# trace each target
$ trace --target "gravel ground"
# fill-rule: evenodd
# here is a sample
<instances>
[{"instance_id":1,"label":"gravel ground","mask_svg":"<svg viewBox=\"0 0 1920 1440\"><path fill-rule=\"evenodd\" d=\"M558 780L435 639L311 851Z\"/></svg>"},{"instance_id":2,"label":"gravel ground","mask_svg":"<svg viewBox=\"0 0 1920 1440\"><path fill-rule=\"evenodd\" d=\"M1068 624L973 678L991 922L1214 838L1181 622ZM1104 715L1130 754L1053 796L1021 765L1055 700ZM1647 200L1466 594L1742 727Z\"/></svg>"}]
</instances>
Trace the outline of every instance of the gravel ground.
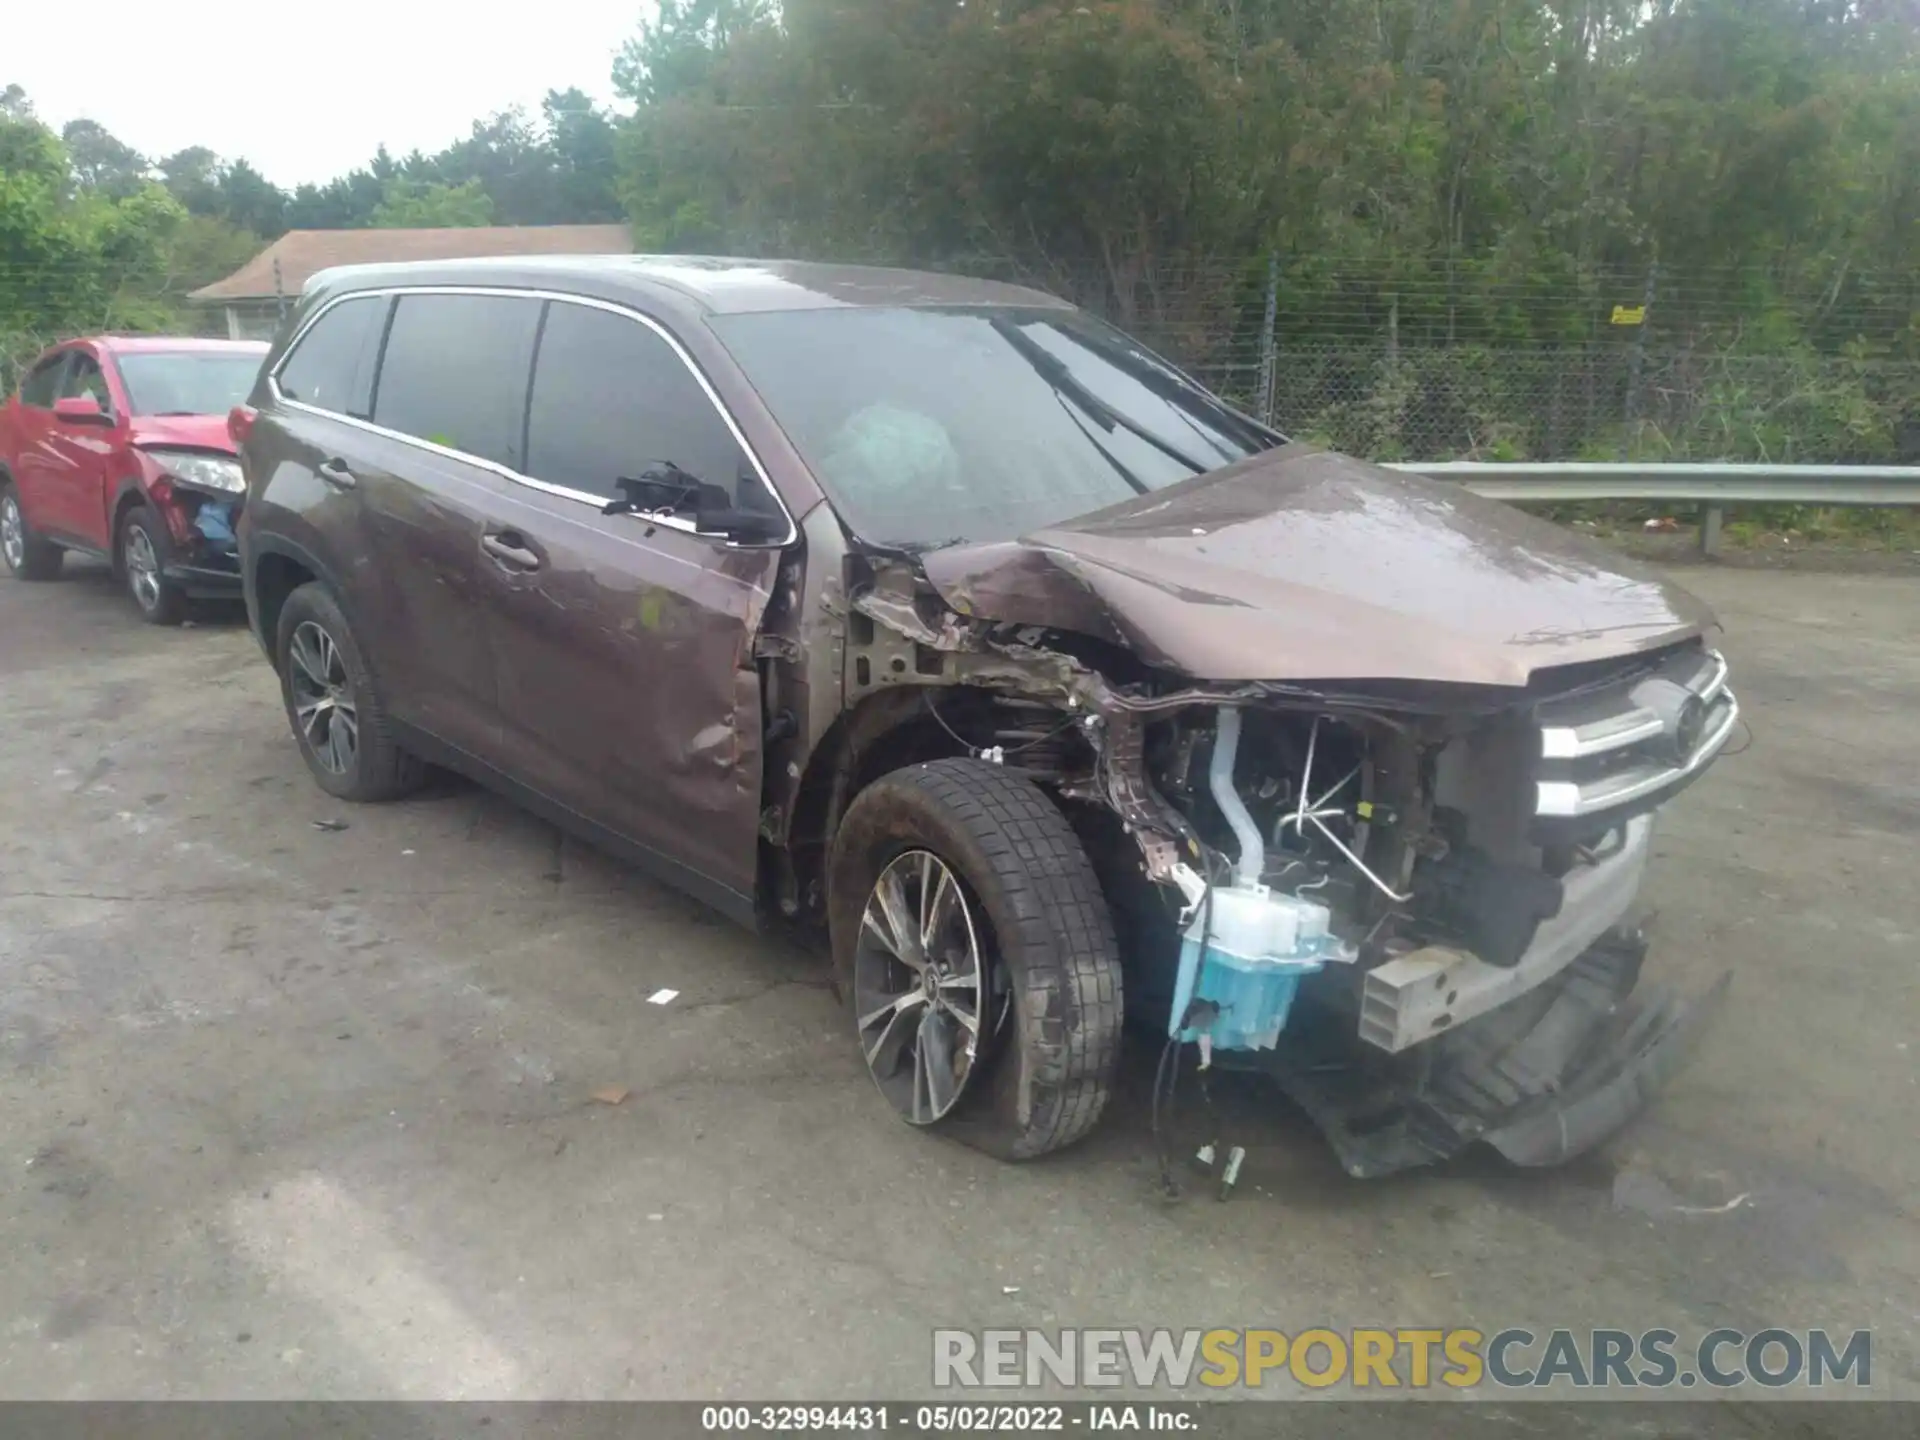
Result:
<instances>
[{"instance_id":1,"label":"gravel ground","mask_svg":"<svg viewBox=\"0 0 1920 1440\"><path fill-rule=\"evenodd\" d=\"M339 808L310 785L286 733L271 672L230 616L172 633L141 627L102 571L50 586L0 582L0 1331L0 1397L851 1397L926 1393L933 1326L1553 1325L1874 1327L1876 1389L1920 1395L1920 1083L1915 1044L1920 946L1920 577L1689 568L1683 578L1719 606L1753 741L1673 806L1660 837L1653 972L1695 988L1731 967L1735 988L1691 1069L1606 1151L1556 1173L1515 1173L1483 1160L1373 1183L1348 1182L1305 1122L1262 1093L1232 1096L1253 1146L1242 1190L1230 1204L1158 1199L1136 1055L1122 1099L1091 1143L1044 1163L1010 1168L892 1121L872 1093L816 959L744 933L477 790L451 782L397 807Z\"/></svg>"}]
</instances>

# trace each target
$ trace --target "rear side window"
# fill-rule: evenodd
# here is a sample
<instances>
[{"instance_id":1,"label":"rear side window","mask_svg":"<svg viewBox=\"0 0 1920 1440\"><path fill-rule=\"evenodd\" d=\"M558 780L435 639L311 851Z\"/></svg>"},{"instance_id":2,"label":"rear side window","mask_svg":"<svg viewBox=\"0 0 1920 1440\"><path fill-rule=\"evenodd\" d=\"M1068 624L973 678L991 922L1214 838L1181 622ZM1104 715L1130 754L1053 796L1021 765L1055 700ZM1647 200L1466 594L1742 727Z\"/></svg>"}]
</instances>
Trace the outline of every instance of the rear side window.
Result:
<instances>
[{"instance_id":1,"label":"rear side window","mask_svg":"<svg viewBox=\"0 0 1920 1440\"><path fill-rule=\"evenodd\" d=\"M363 296L336 303L305 331L277 372L276 382L282 396L307 405L363 419L369 417L374 366L388 301L386 296Z\"/></svg>"},{"instance_id":2,"label":"rear side window","mask_svg":"<svg viewBox=\"0 0 1920 1440\"><path fill-rule=\"evenodd\" d=\"M384 427L517 470L523 470L522 439L533 342L542 303L536 299L505 296L427 294L402 296L397 303L381 362L373 420Z\"/></svg>"},{"instance_id":3,"label":"rear side window","mask_svg":"<svg viewBox=\"0 0 1920 1440\"><path fill-rule=\"evenodd\" d=\"M56 396L60 370L68 357L65 351L41 361L28 375L20 387L20 400L22 404L43 409L50 409Z\"/></svg>"},{"instance_id":4,"label":"rear side window","mask_svg":"<svg viewBox=\"0 0 1920 1440\"><path fill-rule=\"evenodd\" d=\"M638 477L650 464L669 461L700 479L735 493L738 506L764 510L776 509L715 406L669 342L635 319L600 309L554 301L542 328L528 418L528 474L550 483L594 495L617 496L616 482L621 476Z\"/></svg>"}]
</instances>

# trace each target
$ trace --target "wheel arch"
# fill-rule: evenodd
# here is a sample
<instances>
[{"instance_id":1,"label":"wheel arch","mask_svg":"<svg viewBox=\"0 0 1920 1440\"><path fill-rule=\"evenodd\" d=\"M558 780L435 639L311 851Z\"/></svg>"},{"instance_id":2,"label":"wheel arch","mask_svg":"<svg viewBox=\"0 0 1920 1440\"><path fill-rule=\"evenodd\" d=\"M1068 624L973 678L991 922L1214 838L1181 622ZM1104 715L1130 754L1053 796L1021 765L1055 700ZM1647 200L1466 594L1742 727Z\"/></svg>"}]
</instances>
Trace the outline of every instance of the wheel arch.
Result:
<instances>
[{"instance_id":1,"label":"wheel arch","mask_svg":"<svg viewBox=\"0 0 1920 1440\"><path fill-rule=\"evenodd\" d=\"M826 857L839 821L859 793L883 775L920 761L965 757L969 748L941 725L932 708L934 697L964 692L991 693L983 687L944 685L895 686L869 694L838 716L806 760L782 843L792 866L804 915L823 919Z\"/></svg>"},{"instance_id":2,"label":"wheel arch","mask_svg":"<svg viewBox=\"0 0 1920 1440\"><path fill-rule=\"evenodd\" d=\"M289 596L304 583L324 583L352 624L344 592L333 573L305 547L279 536L255 536L249 547L247 590L256 632L277 671L281 663L277 642L279 617Z\"/></svg>"}]
</instances>

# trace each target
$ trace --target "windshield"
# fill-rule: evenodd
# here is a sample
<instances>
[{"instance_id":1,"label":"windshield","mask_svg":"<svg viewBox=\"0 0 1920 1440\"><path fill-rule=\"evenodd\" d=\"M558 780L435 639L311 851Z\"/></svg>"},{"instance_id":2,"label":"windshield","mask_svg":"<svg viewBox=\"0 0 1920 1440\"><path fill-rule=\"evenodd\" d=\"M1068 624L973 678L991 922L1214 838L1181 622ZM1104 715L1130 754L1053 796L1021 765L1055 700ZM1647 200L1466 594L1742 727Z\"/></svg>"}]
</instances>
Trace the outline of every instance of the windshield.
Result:
<instances>
[{"instance_id":1,"label":"windshield","mask_svg":"<svg viewBox=\"0 0 1920 1440\"><path fill-rule=\"evenodd\" d=\"M1230 463L1277 442L1278 438L1230 410L1123 335L1076 312L1019 309L959 310L874 308L756 313L713 317L710 322L855 532L870 542L911 546L1010 539Z\"/></svg>"},{"instance_id":2,"label":"windshield","mask_svg":"<svg viewBox=\"0 0 1920 1440\"><path fill-rule=\"evenodd\" d=\"M225 351L179 352L151 352L120 355L117 360L132 411L136 415L223 415L248 397L266 350L264 346L258 353Z\"/></svg>"}]
</instances>

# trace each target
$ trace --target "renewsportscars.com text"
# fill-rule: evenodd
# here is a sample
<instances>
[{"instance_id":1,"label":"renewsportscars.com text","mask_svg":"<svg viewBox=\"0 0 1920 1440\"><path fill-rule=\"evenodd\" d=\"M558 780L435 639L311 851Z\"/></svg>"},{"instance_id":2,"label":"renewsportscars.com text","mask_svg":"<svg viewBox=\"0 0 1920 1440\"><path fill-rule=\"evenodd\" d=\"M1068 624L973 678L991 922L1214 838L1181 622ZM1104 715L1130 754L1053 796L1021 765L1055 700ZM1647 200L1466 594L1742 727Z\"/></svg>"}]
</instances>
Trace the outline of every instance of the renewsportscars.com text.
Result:
<instances>
[{"instance_id":1,"label":"renewsportscars.com text","mask_svg":"<svg viewBox=\"0 0 1920 1440\"><path fill-rule=\"evenodd\" d=\"M1872 1332L1772 1328L1751 1332L1720 1328L1686 1340L1673 1330L1557 1329L1541 1332L1515 1327L1489 1333L1470 1328L1310 1329L1291 1334L1273 1329L1148 1330L1134 1329L1038 1329L935 1330L933 1337L933 1384L943 1388L1037 1387L1256 1388L1284 1377L1309 1388L1344 1386L1359 1390L1450 1388L1692 1389L1869 1387L1872 1373Z\"/></svg>"}]
</instances>

